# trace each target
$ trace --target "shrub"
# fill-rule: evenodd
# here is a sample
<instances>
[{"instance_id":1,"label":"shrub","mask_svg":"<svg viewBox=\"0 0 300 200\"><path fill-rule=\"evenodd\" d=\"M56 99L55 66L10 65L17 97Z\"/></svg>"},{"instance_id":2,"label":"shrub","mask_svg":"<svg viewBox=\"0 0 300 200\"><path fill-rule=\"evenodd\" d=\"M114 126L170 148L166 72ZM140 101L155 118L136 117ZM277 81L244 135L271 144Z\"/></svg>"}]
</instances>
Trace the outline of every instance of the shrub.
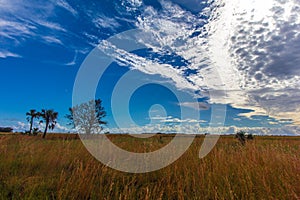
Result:
<instances>
[{"instance_id":1,"label":"shrub","mask_svg":"<svg viewBox=\"0 0 300 200\"><path fill-rule=\"evenodd\" d=\"M12 132L13 130L13 128L9 127L0 127L0 132Z\"/></svg>"},{"instance_id":2,"label":"shrub","mask_svg":"<svg viewBox=\"0 0 300 200\"><path fill-rule=\"evenodd\" d=\"M253 140L254 138L253 134L248 134L247 136L247 140Z\"/></svg>"},{"instance_id":3,"label":"shrub","mask_svg":"<svg viewBox=\"0 0 300 200\"><path fill-rule=\"evenodd\" d=\"M237 138L242 145L245 145L246 139L246 132L242 130L241 130L237 132L235 137Z\"/></svg>"}]
</instances>

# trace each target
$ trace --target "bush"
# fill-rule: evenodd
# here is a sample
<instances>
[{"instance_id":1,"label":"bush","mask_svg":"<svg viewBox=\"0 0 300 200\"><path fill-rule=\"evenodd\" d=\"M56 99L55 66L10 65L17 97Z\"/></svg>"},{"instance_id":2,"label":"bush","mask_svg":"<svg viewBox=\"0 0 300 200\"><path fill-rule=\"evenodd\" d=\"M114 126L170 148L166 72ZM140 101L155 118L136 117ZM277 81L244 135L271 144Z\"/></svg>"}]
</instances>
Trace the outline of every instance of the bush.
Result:
<instances>
[{"instance_id":1,"label":"bush","mask_svg":"<svg viewBox=\"0 0 300 200\"><path fill-rule=\"evenodd\" d=\"M38 128L34 128L33 130L33 134L34 136L39 135L37 134L42 132L38 129Z\"/></svg>"},{"instance_id":2,"label":"bush","mask_svg":"<svg viewBox=\"0 0 300 200\"><path fill-rule=\"evenodd\" d=\"M246 141L249 140L253 140L254 138L253 134L246 134L246 132L242 130L241 130L237 132L235 138L237 138L242 145L245 145Z\"/></svg>"},{"instance_id":3,"label":"bush","mask_svg":"<svg viewBox=\"0 0 300 200\"><path fill-rule=\"evenodd\" d=\"M242 145L245 145L246 139L246 132L242 130L241 130L237 132L235 137L237 138Z\"/></svg>"},{"instance_id":4,"label":"bush","mask_svg":"<svg viewBox=\"0 0 300 200\"><path fill-rule=\"evenodd\" d=\"M248 134L247 136L247 140L253 140L254 138L253 134Z\"/></svg>"},{"instance_id":5,"label":"bush","mask_svg":"<svg viewBox=\"0 0 300 200\"><path fill-rule=\"evenodd\" d=\"M0 127L0 132L12 132L13 130L13 128L9 127Z\"/></svg>"}]
</instances>

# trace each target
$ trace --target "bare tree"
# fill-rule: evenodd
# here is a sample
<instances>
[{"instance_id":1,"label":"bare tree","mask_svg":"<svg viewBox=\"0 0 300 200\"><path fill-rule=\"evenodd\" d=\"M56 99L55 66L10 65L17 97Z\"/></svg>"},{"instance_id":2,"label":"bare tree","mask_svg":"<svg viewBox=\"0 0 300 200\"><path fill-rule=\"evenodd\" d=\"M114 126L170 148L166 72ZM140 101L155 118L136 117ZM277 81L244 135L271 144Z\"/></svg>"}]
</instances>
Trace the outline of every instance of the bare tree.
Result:
<instances>
[{"instance_id":1,"label":"bare tree","mask_svg":"<svg viewBox=\"0 0 300 200\"><path fill-rule=\"evenodd\" d=\"M83 103L79 105L74 106L73 108L69 108L70 113L65 116L69 121L69 125L72 125L75 129L75 126L80 133L91 134L96 133L100 133L103 129L103 124L104 126L108 123L102 120L106 115L106 113L103 106L102 105L102 101L99 99L96 100L91 100L85 103Z\"/></svg>"}]
</instances>

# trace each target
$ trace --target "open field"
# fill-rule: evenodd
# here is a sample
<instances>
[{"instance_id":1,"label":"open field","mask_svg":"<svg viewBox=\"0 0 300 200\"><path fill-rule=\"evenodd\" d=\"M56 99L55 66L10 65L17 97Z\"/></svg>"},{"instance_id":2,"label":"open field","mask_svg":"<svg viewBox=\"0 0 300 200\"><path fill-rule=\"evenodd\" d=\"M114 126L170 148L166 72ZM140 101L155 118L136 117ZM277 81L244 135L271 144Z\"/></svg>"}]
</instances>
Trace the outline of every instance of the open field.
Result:
<instances>
[{"instance_id":1,"label":"open field","mask_svg":"<svg viewBox=\"0 0 300 200\"><path fill-rule=\"evenodd\" d=\"M211 153L203 159L198 158L199 150L203 140L203 136L198 136L188 151L178 160L171 165L159 171L143 174L133 174L120 172L104 166L90 155L80 141L75 135L49 134L45 141L39 137L15 135L0 135L0 199L300 199L300 137L257 137L243 146L232 136L222 137ZM109 135L110 139L121 147L132 151L141 152L156 149L167 144L173 138L165 136L161 138L157 136L147 139L139 139L124 135Z\"/></svg>"}]
</instances>

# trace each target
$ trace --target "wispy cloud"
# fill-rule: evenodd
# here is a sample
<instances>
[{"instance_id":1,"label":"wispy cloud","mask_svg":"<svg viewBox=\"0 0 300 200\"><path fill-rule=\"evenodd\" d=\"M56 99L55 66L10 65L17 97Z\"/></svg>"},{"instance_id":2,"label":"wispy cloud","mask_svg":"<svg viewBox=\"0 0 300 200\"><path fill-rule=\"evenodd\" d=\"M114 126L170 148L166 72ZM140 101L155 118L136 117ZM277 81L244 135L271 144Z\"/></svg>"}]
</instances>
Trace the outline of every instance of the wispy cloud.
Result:
<instances>
[{"instance_id":1,"label":"wispy cloud","mask_svg":"<svg viewBox=\"0 0 300 200\"><path fill-rule=\"evenodd\" d=\"M79 15L78 14L78 12L65 0L57 0L57 5L63 8L68 11L75 16Z\"/></svg>"},{"instance_id":2,"label":"wispy cloud","mask_svg":"<svg viewBox=\"0 0 300 200\"><path fill-rule=\"evenodd\" d=\"M67 32L68 31L59 24L53 22L47 21L38 20L37 23L38 24L44 27L49 28L49 29L63 32Z\"/></svg>"},{"instance_id":3,"label":"wispy cloud","mask_svg":"<svg viewBox=\"0 0 300 200\"><path fill-rule=\"evenodd\" d=\"M29 24L25 25L21 22L14 21L10 20L5 20L7 19L0 18L0 36L1 36L9 40L13 40L14 42L19 43L20 38L27 38L35 35L34 31L36 28L33 24Z\"/></svg>"},{"instance_id":4,"label":"wispy cloud","mask_svg":"<svg viewBox=\"0 0 300 200\"><path fill-rule=\"evenodd\" d=\"M208 110L210 107L210 105L206 103L202 102L183 102L178 104L181 106L182 106L195 109L196 110Z\"/></svg>"},{"instance_id":5,"label":"wispy cloud","mask_svg":"<svg viewBox=\"0 0 300 200\"><path fill-rule=\"evenodd\" d=\"M153 75L158 74L165 78L167 78L175 83L178 88L185 88L185 90L188 86L190 89L196 89L196 87L185 79L181 70L172 67L171 65L167 64L161 64L154 60L150 60L146 58L137 55L133 53L130 53L122 49L117 48L116 46L106 41L102 41L98 46L98 48L108 55L115 59L117 61L119 65L124 66L130 66L131 69L135 69L140 71L146 74L150 74Z\"/></svg>"},{"instance_id":6,"label":"wispy cloud","mask_svg":"<svg viewBox=\"0 0 300 200\"><path fill-rule=\"evenodd\" d=\"M299 12L300 2L289 0L279 2L272 0L263 1L255 0L247 0L243 1L235 0L222 0L207 4L205 9L198 15L193 14L177 5L168 1L161 1L162 8L158 11L150 6L145 6L143 12L138 18L136 25L146 33L139 41L156 52L174 52L189 62L188 69L192 69L198 73L185 74L185 68L157 63L156 71L162 72L162 76L172 79L177 87L200 90L202 95L209 97L209 103L231 104L234 108L251 109L254 111L243 115L249 117L256 115L269 115L278 119L293 119L295 124L299 124L299 112L300 96L299 92L300 74L299 68L300 62L299 52L300 48L300 16ZM141 58L129 55L123 57L130 58L130 64L145 63ZM143 72L150 74L155 70L135 67ZM130 5L140 9L140 4L131 3ZM207 15L207 19L200 17ZM160 70L165 68L169 70Z\"/></svg>"},{"instance_id":7,"label":"wispy cloud","mask_svg":"<svg viewBox=\"0 0 300 200\"><path fill-rule=\"evenodd\" d=\"M74 56L73 60L65 64L67 66L72 66L76 64L77 57L78 55L78 51L76 50L75 49Z\"/></svg>"},{"instance_id":8,"label":"wispy cloud","mask_svg":"<svg viewBox=\"0 0 300 200\"><path fill-rule=\"evenodd\" d=\"M46 43L51 44L56 44L63 45L63 42L59 39L52 36L43 36L42 38Z\"/></svg>"},{"instance_id":9,"label":"wispy cloud","mask_svg":"<svg viewBox=\"0 0 300 200\"><path fill-rule=\"evenodd\" d=\"M0 58L4 58L11 57L20 58L21 56L17 54L6 51L2 51L2 53L0 50Z\"/></svg>"},{"instance_id":10,"label":"wispy cloud","mask_svg":"<svg viewBox=\"0 0 300 200\"><path fill-rule=\"evenodd\" d=\"M155 116L151 117L151 120L156 122L155 123L184 123L189 123L193 124L198 123L206 123L208 122L204 120L200 120L188 118L184 119L180 119L176 117L171 116L167 116L165 117L157 115L158 116Z\"/></svg>"},{"instance_id":11,"label":"wispy cloud","mask_svg":"<svg viewBox=\"0 0 300 200\"><path fill-rule=\"evenodd\" d=\"M2 0L0 4L5 4L5 6L0 6L0 36L3 39L2 44L11 46L21 46L25 41L30 40L36 40L47 44L51 44L55 43L58 44L63 45L65 37L61 37L61 33L69 32L63 25L53 21L56 12L55 8L59 6L69 10L75 14L70 5L64 0L60 0L55 3L52 1L47 2L44 4L36 4L27 0L23 1L18 1L14 0L10 1Z\"/></svg>"},{"instance_id":12,"label":"wispy cloud","mask_svg":"<svg viewBox=\"0 0 300 200\"><path fill-rule=\"evenodd\" d=\"M94 17L93 22L95 25L97 27L101 29L104 28L114 29L120 26L120 25L117 21L117 20L111 17L106 17L108 16L100 15L102 16Z\"/></svg>"}]
</instances>

